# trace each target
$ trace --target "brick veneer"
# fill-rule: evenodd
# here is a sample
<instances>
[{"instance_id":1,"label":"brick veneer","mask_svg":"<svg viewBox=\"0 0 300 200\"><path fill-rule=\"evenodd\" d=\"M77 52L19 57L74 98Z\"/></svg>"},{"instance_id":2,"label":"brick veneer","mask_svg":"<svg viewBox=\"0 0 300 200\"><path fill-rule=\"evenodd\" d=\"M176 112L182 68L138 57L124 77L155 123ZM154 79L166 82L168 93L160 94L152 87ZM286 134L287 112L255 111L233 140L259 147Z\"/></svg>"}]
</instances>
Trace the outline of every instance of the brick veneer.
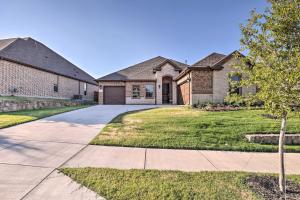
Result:
<instances>
[{"instance_id":1,"label":"brick veneer","mask_svg":"<svg viewBox=\"0 0 300 200\"><path fill-rule=\"evenodd\" d=\"M84 99L89 100L94 100L94 92L99 90L97 85L87 84L87 96L83 95L83 82L78 80L73 79L58 75L29 67L4 60L0 60L0 95L11 95L14 88L16 88L18 92L14 95L21 96L39 97L52 98L60 98L71 99L75 94L79 94L79 86L80 88L80 94L82 94ZM58 92L54 92L53 86L58 83Z\"/></svg>"},{"instance_id":2,"label":"brick veneer","mask_svg":"<svg viewBox=\"0 0 300 200\"><path fill-rule=\"evenodd\" d=\"M192 93L195 94L212 94L213 92L213 71L206 70L202 70L198 71L199 70L194 70L190 73L192 74Z\"/></svg>"}]
</instances>

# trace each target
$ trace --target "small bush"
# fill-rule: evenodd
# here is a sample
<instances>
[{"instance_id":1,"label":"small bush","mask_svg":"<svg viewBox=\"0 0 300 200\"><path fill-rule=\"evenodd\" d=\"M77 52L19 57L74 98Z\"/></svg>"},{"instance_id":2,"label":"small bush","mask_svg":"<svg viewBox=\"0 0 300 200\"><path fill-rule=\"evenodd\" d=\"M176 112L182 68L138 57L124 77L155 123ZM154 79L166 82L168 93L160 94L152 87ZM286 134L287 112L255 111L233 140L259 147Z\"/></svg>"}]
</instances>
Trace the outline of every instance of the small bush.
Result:
<instances>
[{"instance_id":1,"label":"small bush","mask_svg":"<svg viewBox=\"0 0 300 200\"><path fill-rule=\"evenodd\" d=\"M226 105L229 105L237 107L246 106L247 102L247 99L244 97L240 95L236 94L231 94L226 96L224 101Z\"/></svg>"}]
</instances>

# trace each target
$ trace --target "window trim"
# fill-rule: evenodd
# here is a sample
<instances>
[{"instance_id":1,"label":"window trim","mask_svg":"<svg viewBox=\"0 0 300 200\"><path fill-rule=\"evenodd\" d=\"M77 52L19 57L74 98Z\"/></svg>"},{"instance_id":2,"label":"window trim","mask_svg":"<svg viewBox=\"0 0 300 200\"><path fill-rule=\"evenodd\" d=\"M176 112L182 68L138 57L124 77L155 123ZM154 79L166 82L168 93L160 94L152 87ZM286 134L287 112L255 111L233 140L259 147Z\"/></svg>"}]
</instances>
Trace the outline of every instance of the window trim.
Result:
<instances>
[{"instance_id":1,"label":"window trim","mask_svg":"<svg viewBox=\"0 0 300 200\"><path fill-rule=\"evenodd\" d=\"M140 85L132 85L132 94L131 95L132 99L140 99L141 98L141 94ZM135 89L133 88L137 88L138 89L137 93L138 91L138 96L135 97L134 94L134 92L137 92L133 90Z\"/></svg>"}]
</instances>

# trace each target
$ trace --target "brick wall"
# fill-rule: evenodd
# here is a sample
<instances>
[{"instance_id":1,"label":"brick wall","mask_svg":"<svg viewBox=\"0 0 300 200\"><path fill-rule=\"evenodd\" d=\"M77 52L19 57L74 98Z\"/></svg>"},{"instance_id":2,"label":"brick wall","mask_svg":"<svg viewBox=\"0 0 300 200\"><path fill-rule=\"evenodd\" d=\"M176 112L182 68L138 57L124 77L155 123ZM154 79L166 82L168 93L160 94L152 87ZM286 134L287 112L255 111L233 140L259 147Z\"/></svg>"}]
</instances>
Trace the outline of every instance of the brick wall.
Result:
<instances>
[{"instance_id":1,"label":"brick wall","mask_svg":"<svg viewBox=\"0 0 300 200\"><path fill-rule=\"evenodd\" d=\"M56 98L71 99L75 94L79 94L79 85L84 83L74 79L73 79L51 73L18 64L4 60L0 60L0 95L11 95L14 88L17 89L17 93L14 94L17 96L44 97L47 98ZM98 91L98 86L88 84L87 94L83 99L89 100L93 100L94 96L94 91ZM58 83L58 92L54 92L53 86Z\"/></svg>"},{"instance_id":2,"label":"brick wall","mask_svg":"<svg viewBox=\"0 0 300 200\"><path fill-rule=\"evenodd\" d=\"M199 70L194 70L190 73L192 74L192 79L193 83L192 88L192 93L195 94L212 94L213 92L213 71L203 70L197 71Z\"/></svg>"}]
</instances>

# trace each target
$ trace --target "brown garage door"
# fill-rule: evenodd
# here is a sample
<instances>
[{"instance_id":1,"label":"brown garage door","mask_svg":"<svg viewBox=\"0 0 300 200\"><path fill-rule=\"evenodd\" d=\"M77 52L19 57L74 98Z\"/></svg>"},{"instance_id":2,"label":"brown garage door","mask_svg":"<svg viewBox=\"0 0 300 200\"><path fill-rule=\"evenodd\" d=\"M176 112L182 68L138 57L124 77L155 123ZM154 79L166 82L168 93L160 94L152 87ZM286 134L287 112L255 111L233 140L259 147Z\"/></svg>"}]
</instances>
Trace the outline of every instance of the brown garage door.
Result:
<instances>
[{"instance_id":1,"label":"brown garage door","mask_svg":"<svg viewBox=\"0 0 300 200\"><path fill-rule=\"evenodd\" d=\"M184 83L178 86L178 100L179 104L184 105L188 105L190 102L190 91L189 82L185 82L187 83Z\"/></svg>"},{"instance_id":2,"label":"brown garage door","mask_svg":"<svg viewBox=\"0 0 300 200\"><path fill-rule=\"evenodd\" d=\"M105 86L104 89L104 104L125 104L125 87L123 86Z\"/></svg>"}]
</instances>

